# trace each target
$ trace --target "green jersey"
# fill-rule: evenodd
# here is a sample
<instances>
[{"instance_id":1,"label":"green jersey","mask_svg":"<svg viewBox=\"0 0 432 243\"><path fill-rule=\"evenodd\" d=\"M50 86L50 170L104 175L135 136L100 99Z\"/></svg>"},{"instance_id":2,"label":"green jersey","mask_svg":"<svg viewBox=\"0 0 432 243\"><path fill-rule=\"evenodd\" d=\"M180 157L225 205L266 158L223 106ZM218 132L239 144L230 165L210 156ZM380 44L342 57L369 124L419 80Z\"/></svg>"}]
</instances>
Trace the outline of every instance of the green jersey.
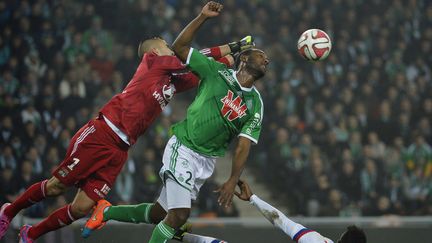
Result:
<instances>
[{"instance_id":1,"label":"green jersey","mask_svg":"<svg viewBox=\"0 0 432 243\"><path fill-rule=\"evenodd\" d=\"M227 68L225 65L205 56L195 49L191 48L187 60L187 64L191 71L195 73L201 80L198 88L198 92L195 99L188 109L186 119L174 125L173 130L177 138L187 147L203 155L219 157L224 155L227 148L234 137L241 136L248 138L253 142L257 143L260 135L263 113L263 103L260 95L255 87L247 88L241 86L236 77L235 71Z\"/></svg>"}]
</instances>

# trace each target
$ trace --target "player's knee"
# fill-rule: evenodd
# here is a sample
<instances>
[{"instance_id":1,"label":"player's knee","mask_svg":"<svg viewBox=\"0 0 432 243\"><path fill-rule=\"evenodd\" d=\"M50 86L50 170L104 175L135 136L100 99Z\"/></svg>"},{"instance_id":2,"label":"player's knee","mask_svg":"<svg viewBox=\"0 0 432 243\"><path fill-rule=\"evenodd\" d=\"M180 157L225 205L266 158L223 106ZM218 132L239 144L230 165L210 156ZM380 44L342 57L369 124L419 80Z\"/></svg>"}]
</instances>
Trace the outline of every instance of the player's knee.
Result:
<instances>
[{"instance_id":1,"label":"player's knee","mask_svg":"<svg viewBox=\"0 0 432 243\"><path fill-rule=\"evenodd\" d=\"M57 178L53 177L52 178L48 180L46 187L46 195L50 197L57 196L64 193L66 191L67 187L67 186L60 182Z\"/></svg>"},{"instance_id":2,"label":"player's knee","mask_svg":"<svg viewBox=\"0 0 432 243\"><path fill-rule=\"evenodd\" d=\"M161 221L166 217L167 213L160 205L159 203L156 203L155 206L152 207L150 211L150 220L153 224L157 224Z\"/></svg>"},{"instance_id":3,"label":"player's knee","mask_svg":"<svg viewBox=\"0 0 432 243\"><path fill-rule=\"evenodd\" d=\"M188 219L190 214L190 209L172 209L168 214L171 219L175 222L176 227L179 227L187 222Z\"/></svg>"},{"instance_id":4,"label":"player's knee","mask_svg":"<svg viewBox=\"0 0 432 243\"><path fill-rule=\"evenodd\" d=\"M89 214L92 208L92 206L88 204L84 204L79 202L73 202L71 205L71 212L75 219L84 217L88 214Z\"/></svg>"}]
</instances>

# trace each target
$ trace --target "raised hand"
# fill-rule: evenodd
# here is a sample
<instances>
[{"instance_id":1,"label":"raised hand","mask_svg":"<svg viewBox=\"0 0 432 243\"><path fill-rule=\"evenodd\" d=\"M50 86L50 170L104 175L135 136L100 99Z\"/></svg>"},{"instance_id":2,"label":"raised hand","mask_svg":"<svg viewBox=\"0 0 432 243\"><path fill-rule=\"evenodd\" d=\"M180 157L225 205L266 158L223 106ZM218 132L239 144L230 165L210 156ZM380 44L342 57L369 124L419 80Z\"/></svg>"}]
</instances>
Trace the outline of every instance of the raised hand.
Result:
<instances>
[{"instance_id":1,"label":"raised hand","mask_svg":"<svg viewBox=\"0 0 432 243\"><path fill-rule=\"evenodd\" d=\"M201 14L209 18L218 16L222 9L223 9L223 5L219 3L212 1L210 1L204 6L201 12Z\"/></svg>"}]
</instances>

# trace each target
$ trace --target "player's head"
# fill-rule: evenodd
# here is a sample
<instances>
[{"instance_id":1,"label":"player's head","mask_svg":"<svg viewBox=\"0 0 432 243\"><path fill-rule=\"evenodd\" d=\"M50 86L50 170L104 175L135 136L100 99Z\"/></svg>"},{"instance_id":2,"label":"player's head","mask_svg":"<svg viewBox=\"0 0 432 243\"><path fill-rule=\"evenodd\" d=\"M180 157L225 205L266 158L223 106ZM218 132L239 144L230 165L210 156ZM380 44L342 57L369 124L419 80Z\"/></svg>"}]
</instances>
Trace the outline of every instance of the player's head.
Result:
<instances>
[{"instance_id":1,"label":"player's head","mask_svg":"<svg viewBox=\"0 0 432 243\"><path fill-rule=\"evenodd\" d=\"M174 55L174 53L170 48L166 41L163 39L159 37L156 37L142 41L139 45L138 50L138 54L139 58L143 57L145 53L153 53L159 56L170 56Z\"/></svg>"},{"instance_id":2,"label":"player's head","mask_svg":"<svg viewBox=\"0 0 432 243\"><path fill-rule=\"evenodd\" d=\"M269 64L269 60L265 52L259 49L254 48L250 48L239 53L236 59L235 65L238 71L244 69L256 79L258 79L262 78L265 74L267 69L267 65Z\"/></svg>"},{"instance_id":3,"label":"player's head","mask_svg":"<svg viewBox=\"0 0 432 243\"><path fill-rule=\"evenodd\" d=\"M338 243L367 243L366 236L363 230L354 225L350 225L352 226L348 226L346 231L343 233L338 241Z\"/></svg>"}]
</instances>

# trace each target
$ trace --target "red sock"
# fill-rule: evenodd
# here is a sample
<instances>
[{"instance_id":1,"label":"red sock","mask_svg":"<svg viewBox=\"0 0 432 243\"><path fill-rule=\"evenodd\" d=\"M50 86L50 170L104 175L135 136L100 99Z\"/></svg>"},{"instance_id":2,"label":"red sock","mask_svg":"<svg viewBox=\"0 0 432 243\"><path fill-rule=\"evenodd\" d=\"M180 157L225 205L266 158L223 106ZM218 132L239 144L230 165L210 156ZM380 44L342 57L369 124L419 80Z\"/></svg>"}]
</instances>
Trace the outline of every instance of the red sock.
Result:
<instances>
[{"instance_id":1,"label":"red sock","mask_svg":"<svg viewBox=\"0 0 432 243\"><path fill-rule=\"evenodd\" d=\"M31 186L20 196L9 206L6 208L4 212L6 216L10 219L14 218L19 211L23 209L27 208L45 198L46 198L46 185L48 180L45 180L40 182L36 183Z\"/></svg>"},{"instance_id":2,"label":"red sock","mask_svg":"<svg viewBox=\"0 0 432 243\"><path fill-rule=\"evenodd\" d=\"M203 54L209 57L214 57L212 58L217 59L221 58L221 51L219 47L213 47L209 48L205 48L199 51Z\"/></svg>"},{"instance_id":3,"label":"red sock","mask_svg":"<svg viewBox=\"0 0 432 243\"><path fill-rule=\"evenodd\" d=\"M42 221L29 229L28 234L28 235L31 239L35 240L45 233L61 228L70 224L74 221L76 220L72 215L70 210L71 206L72 205L67 205L52 213L46 218Z\"/></svg>"}]
</instances>

